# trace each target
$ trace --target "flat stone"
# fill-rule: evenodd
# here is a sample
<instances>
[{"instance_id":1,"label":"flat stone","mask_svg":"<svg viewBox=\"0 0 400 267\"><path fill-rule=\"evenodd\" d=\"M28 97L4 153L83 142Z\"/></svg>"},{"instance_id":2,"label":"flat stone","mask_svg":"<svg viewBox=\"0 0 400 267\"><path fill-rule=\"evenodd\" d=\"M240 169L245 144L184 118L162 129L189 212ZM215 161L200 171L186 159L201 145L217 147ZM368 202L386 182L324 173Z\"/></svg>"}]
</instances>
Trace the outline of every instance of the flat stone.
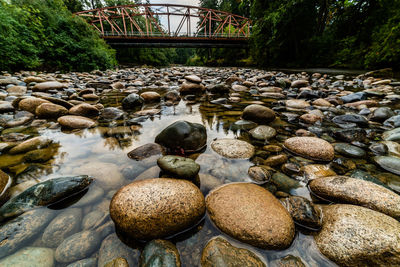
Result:
<instances>
[{"instance_id":1,"label":"flat stone","mask_svg":"<svg viewBox=\"0 0 400 267\"><path fill-rule=\"evenodd\" d=\"M259 257L252 252L246 249L233 246L226 240L219 236L218 237L211 239L206 245L203 250L201 260L201 266L204 267L226 266L255 267L263 267L267 266Z\"/></svg>"},{"instance_id":2,"label":"flat stone","mask_svg":"<svg viewBox=\"0 0 400 267\"><path fill-rule=\"evenodd\" d=\"M14 111L15 109L12 104L12 103L5 101L0 101L0 113L5 113Z\"/></svg>"},{"instance_id":3,"label":"flat stone","mask_svg":"<svg viewBox=\"0 0 400 267\"><path fill-rule=\"evenodd\" d=\"M68 114L68 110L64 107L63 106L51 103L43 103L36 108L35 113L39 118L49 118L49 119L53 118L57 118L64 115Z\"/></svg>"},{"instance_id":4,"label":"flat stone","mask_svg":"<svg viewBox=\"0 0 400 267\"><path fill-rule=\"evenodd\" d=\"M42 91L57 90L65 88L69 87L68 86L68 85L55 81L51 81L47 82L44 82L36 84L32 89L34 91Z\"/></svg>"},{"instance_id":5,"label":"flat stone","mask_svg":"<svg viewBox=\"0 0 400 267\"><path fill-rule=\"evenodd\" d=\"M268 126L262 125L261 125L249 131L252 137L259 140L266 140L270 139L276 135L276 130L273 128Z\"/></svg>"},{"instance_id":6,"label":"flat stone","mask_svg":"<svg viewBox=\"0 0 400 267\"><path fill-rule=\"evenodd\" d=\"M322 161L329 161L333 160L334 156L334 149L332 145L328 142L322 139L314 137L293 137L288 139L284 143L284 147L293 153L309 159L317 160Z\"/></svg>"},{"instance_id":7,"label":"flat stone","mask_svg":"<svg viewBox=\"0 0 400 267\"><path fill-rule=\"evenodd\" d=\"M98 109L94 106L86 103L81 103L83 104L76 105L69 109L69 114L74 115L86 117L95 117L99 115L100 113Z\"/></svg>"},{"instance_id":8,"label":"flat stone","mask_svg":"<svg viewBox=\"0 0 400 267\"><path fill-rule=\"evenodd\" d=\"M344 156L352 158L362 158L366 156L366 152L362 149L358 147L349 144L343 143L338 143L334 145L334 147L335 151L343 155Z\"/></svg>"},{"instance_id":9,"label":"flat stone","mask_svg":"<svg viewBox=\"0 0 400 267\"><path fill-rule=\"evenodd\" d=\"M27 140L10 149L9 153L12 154L18 154L25 153L29 151L46 147L51 143L51 140L41 136L37 137L35 137Z\"/></svg>"},{"instance_id":10,"label":"flat stone","mask_svg":"<svg viewBox=\"0 0 400 267\"><path fill-rule=\"evenodd\" d=\"M185 81L186 82L183 82L179 90L181 94L186 94L184 95L191 94L200 94L204 92L206 88L205 87L204 85L198 83L194 83Z\"/></svg>"},{"instance_id":11,"label":"flat stone","mask_svg":"<svg viewBox=\"0 0 400 267\"><path fill-rule=\"evenodd\" d=\"M81 129L94 127L96 124L97 123L93 120L85 117L80 116L68 115L67 116L63 116L58 118L58 123L64 127L75 129Z\"/></svg>"},{"instance_id":12,"label":"flat stone","mask_svg":"<svg viewBox=\"0 0 400 267\"><path fill-rule=\"evenodd\" d=\"M375 158L374 156L374 161L381 167L386 170L395 174L400 175L400 158L396 157L388 156L376 156Z\"/></svg>"},{"instance_id":13,"label":"flat stone","mask_svg":"<svg viewBox=\"0 0 400 267\"><path fill-rule=\"evenodd\" d=\"M316 195L328 200L341 203L346 203L363 206L386 214L397 219L400 219L400 196L392 191L374 183L359 179L343 176L335 176L331 177L327 177L315 179L309 183L309 188Z\"/></svg>"},{"instance_id":14,"label":"flat stone","mask_svg":"<svg viewBox=\"0 0 400 267\"><path fill-rule=\"evenodd\" d=\"M310 105L307 101L298 99L289 99L291 100L286 100L286 107L296 109L304 109L310 106Z\"/></svg>"},{"instance_id":15,"label":"flat stone","mask_svg":"<svg viewBox=\"0 0 400 267\"><path fill-rule=\"evenodd\" d=\"M193 160L189 158L182 157L178 156L168 155L158 159L157 162L158 166L167 174L169 174L173 177L187 179L195 178L198 173L200 169L200 165Z\"/></svg>"},{"instance_id":16,"label":"flat stone","mask_svg":"<svg viewBox=\"0 0 400 267\"><path fill-rule=\"evenodd\" d=\"M160 100L161 98L160 94L156 93L158 92L154 92L148 91L150 92L145 92L140 95L144 100L144 102L148 103L152 102L156 102Z\"/></svg>"},{"instance_id":17,"label":"flat stone","mask_svg":"<svg viewBox=\"0 0 400 267\"><path fill-rule=\"evenodd\" d=\"M255 151L255 147L250 144L244 141L239 140L235 139L219 139L212 142L211 145L212 148L215 152L224 157L234 159L246 159L250 158L254 155Z\"/></svg>"},{"instance_id":18,"label":"flat stone","mask_svg":"<svg viewBox=\"0 0 400 267\"><path fill-rule=\"evenodd\" d=\"M5 267L17 267L15 266L22 267L54 267L54 252L51 248L33 247L26 247L15 253L5 258L0 261L0 266Z\"/></svg>"},{"instance_id":19,"label":"flat stone","mask_svg":"<svg viewBox=\"0 0 400 267\"><path fill-rule=\"evenodd\" d=\"M322 230L315 235L315 240L320 252L341 266L400 266L400 248L399 244L400 236L400 223L396 220L382 213L358 206L337 204L323 207L323 223Z\"/></svg>"},{"instance_id":20,"label":"flat stone","mask_svg":"<svg viewBox=\"0 0 400 267\"><path fill-rule=\"evenodd\" d=\"M150 179L134 182L121 188L113 197L110 206L110 215L114 222L117 228L128 234L133 238L144 240L159 238L169 236L175 234L195 225L203 216L205 211L205 204L204 197L199 189L192 183L185 180L159 178L157 179Z\"/></svg>"},{"instance_id":21,"label":"flat stone","mask_svg":"<svg viewBox=\"0 0 400 267\"><path fill-rule=\"evenodd\" d=\"M291 215L294 221L298 224L307 228L314 230L319 230L322 224L322 212L320 208L316 206L310 201L305 198L298 196L290 196L280 200L285 207Z\"/></svg>"},{"instance_id":22,"label":"flat stone","mask_svg":"<svg viewBox=\"0 0 400 267\"><path fill-rule=\"evenodd\" d=\"M293 88L300 88L309 86L309 82L306 80L294 80L296 81L292 81L291 86Z\"/></svg>"},{"instance_id":23,"label":"flat stone","mask_svg":"<svg viewBox=\"0 0 400 267\"><path fill-rule=\"evenodd\" d=\"M283 249L288 247L291 243L294 237L295 231L293 220L287 211L277 199L269 192L265 189L257 185L246 183L234 183L221 186L210 192L206 199L207 210L210 218L221 231L243 242L265 249Z\"/></svg>"},{"instance_id":24,"label":"flat stone","mask_svg":"<svg viewBox=\"0 0 400 267\"><path fill-rule=\"evenodd\" d=\"M201 83L202 80L199 76L195 75L191 74L193 75L190 75L184 76L185 79L190 82L197 83Z\"/></svg>"},{"instance_id":25,"label":"flat stone","mask_svg":"<svg viewBox=\"0 0 400 267\"><path fill-rule=\"evenodd\" d=\"M137 161L141 161L148 158L155 156L160 157L165 153L164 149L158 144L154 143L149 143L144 145L143 145L134 149L127 154L129 158L130 158Z\"/></svg>"}]
</instances>

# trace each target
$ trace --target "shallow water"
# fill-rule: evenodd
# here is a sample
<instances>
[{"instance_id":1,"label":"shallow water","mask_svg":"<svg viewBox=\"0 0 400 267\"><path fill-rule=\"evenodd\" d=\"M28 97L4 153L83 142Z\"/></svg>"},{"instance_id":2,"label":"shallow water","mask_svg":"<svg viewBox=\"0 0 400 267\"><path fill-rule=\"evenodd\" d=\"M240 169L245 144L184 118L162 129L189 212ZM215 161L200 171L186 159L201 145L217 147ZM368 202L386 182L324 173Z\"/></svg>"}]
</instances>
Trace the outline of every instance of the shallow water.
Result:
<instances>
[{"instance_id":1,"label":"shallow water","mask_svg":"<svg viewBox=\"0 0 400 267\"><path fill-rule=\"evenodd\" d=\"M262 101L270 107L276 106L277 101L253 96L246 92L241 94L243 100L239 103L228 103L233 106L229 108L209 103L213 96L205 96L197 99L196 103L182 100L176 106L165 106L162 101L160 105L145 105L143 109L156 107L161 109L161 113L148 118L139 124L131 127L126 124L129 118L126 113L123 119L111 122L100 122L99 126L91 129L68 131L47 128L45 124L37 128L39 135L50 138L55 144L56 151L51 162L51 167L40 165L33 171L18 175L14 181L19 183L33 178L44 180L56 177L79 174L79 168L98 162L99 168L103 165L105 172L110 163L115 165L119 172L125 174L124 184L128 184L147 169L157 166L155 161L144 164L128 158L127 153L135 148L145 144L154 142L156 135L162 131L165 127L178 120L184 120L203 124L207 130L207 148L200 154L191 155L201 166L200 173L210 173L218 177L223 183L236 182L252 182L247 173L249 167L255 165L249 160L232 160L224 159L211 149L210 144L214 139L227 137L245 140L261 147L266 144L254 142L250 137L247 131L234 130L233 123L240 119L241 112L245 106L256 101ZM201 223L189 231L170 239L175 242L180 253L183 266L195 266L199 265L202 249L212 236L222 235L234 245L247 248L259 255L273 267L273 261L289 254L300 257L307 266L336 266L319 252L313 240L312 232L297 227L296 238L288 249L276 251L258 249L239 242L219 231L212 223L206 215ZM78 206L82 209L84 215L96 209L107 210L109 202L116 189L104 188L104 196L97 201L81 207L79 200L75 203L54 211L56 213ZM291 136L301 126L288 123L282 118L269 125L278 131L278 136L268 143L282 145L284 137ZM101 95L101 103L106 107L119 107L122 99L128 94L120 93L107 93ZM290 191L291 194L311 198L306 184L300 181L300 187ZM35 241L25 246L46 246L41 240L39 233ZM142 248L144 244L138 244L121 236L133 249ZM357 164L372 163L367 160L354 160ZM166 89L150 89L163 95ZM122 126L127 127L118 132L109 130ZM209 189L200 186L205 196ZM67 264L57 263L57 266L66 266ZM157 173L157 168L153 168L153 173ZM127 169L133 170L126 175ZM295 158L285 152L291 159ZM381 173L374 168L373 172ZM354 86L351 90L358 91ZM98 256L96 251L93 256Z\"/></svg>"}]
</instances>

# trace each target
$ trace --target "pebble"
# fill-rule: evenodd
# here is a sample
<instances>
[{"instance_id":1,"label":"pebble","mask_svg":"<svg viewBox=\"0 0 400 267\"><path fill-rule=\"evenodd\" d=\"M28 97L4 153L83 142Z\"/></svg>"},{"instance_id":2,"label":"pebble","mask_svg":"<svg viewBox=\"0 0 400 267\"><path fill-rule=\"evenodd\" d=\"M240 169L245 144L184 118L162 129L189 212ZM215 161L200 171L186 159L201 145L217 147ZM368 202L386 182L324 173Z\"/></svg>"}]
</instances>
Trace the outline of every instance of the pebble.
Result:
<instances>
[{"instance_id":1,"label":"pebble","mask_svg":"<svg viewBox=\"0 0 400 267\"><path fill-rule=\"evenodd\" d=\"M6 257L0 261L0 266L5 267L16 267L14 266L23 267L54 267L54 252L51 248L33 247L26 247L15 253L11 255Z\"/></svg>"},{"instance_id":2,"label":"pebble","mask_svg":"<svg viewBox=\"0 0 400 267\"><path fill-rule=\"evenodd\" d=\"M262 125L261 125L249 131L252 137L258 140L267 140L273 138L276 134L276 130L273 128L268 126Z\"/></svg>"},{"instance_id":3,"label":"pebble","mask_svg":"<svg viewBox=\"0 0 400 267\"><path fill-rule=\"evenodd\" d=\"M235 139L228 139L224 138L226 139L219 139L212 142L211 145L212 148L215 152L224 157L232 159L246 159L250 158L254 155L255 151L255 150L254 146L244 141L239 140Z\"/></svg>"},{"instance_id":4,"label":"pebble","mask_svg":"<svg viewBox=\"0 0 400 267\"><path fill-rule=\"evenodd\" d=\"M274 121L276 116L274 111L267 107L257 104L253 104L248 106L243 110L242 119L252 121L261 124L267 124L273 121Z\"/></svg>"},{"instance_id":5,"label":"pebble","mask_svg":"<svg viewBox=\"0 0 400 267\"><path fill-rule=\"evenodd\" d=\"M314 137L294 137L287 139L284 143L284 147L288 150L293 153L309 159L320 161L332 161L334 157L334 149L332 145L328 142L322 139Z\"/></svg>"},{"instance_id":6,"label":"pebble","mask_svg":"<svg viewBox=\"0 0 400 267\"><path fill-rule=\"evenodd\" d=\"M68 115L67 116L63 116L58 118L58 120L57 120L60 125L67 128L78 129L82 129L94 127L96 124L97 123L93 120L82 116Z\"/></svg>"},{"instance_id":7,"label":"pebble","mask_svg":"<svg viewBox=\"0 0 400 267\"><path fill-rule=\"evenodd\" d=\"M143 251L140 256L140 262L139 267L156 266L181 267L180 255L178 251L174 244L166 240L157 239L151 241L147 243Z\"/></svg>"},{"instance_id":8,"label":"pebble","mask_svg":"<svg viewBox=\"0 0 400 267\"><path fill-rule=\"evenodd\" d=\"M190 179L195 178L199 172L201 166L193 160L188 158L177 156L167 155L169 156L164 156L158 159L157 162L158 165L165 173L177 178Z\"/></svg>"}]
</instances>

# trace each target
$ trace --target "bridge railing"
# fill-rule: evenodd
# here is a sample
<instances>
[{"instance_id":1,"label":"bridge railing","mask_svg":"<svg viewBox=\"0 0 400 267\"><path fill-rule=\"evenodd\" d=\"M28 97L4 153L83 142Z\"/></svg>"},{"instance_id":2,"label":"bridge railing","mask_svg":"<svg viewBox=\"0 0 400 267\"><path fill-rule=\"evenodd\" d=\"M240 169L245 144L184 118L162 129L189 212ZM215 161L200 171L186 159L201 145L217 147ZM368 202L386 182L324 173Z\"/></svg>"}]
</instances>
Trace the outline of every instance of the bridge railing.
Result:
<instances>
[{"instance_id":1,"label":"bridge railing","mask_svg":"<svg viewBox=\"0 0 400 267\"><path fill-rule=\"evenodd\" d=\"M200 33L187 33L183 32L175 33L174 32L168 33L154 32L150 33L132 32L127 32L126 34L122 34L117 32L108 31L104 31L104 34L101 34L105 37L121 36L126 37L169 37L174 38L172 37L195 38L232 38L232 35L231 35L227 33L215 33L210 36L211 35ZM238 36L237 38L247 39L250 36Z\"/></svg>"}]
</instances>

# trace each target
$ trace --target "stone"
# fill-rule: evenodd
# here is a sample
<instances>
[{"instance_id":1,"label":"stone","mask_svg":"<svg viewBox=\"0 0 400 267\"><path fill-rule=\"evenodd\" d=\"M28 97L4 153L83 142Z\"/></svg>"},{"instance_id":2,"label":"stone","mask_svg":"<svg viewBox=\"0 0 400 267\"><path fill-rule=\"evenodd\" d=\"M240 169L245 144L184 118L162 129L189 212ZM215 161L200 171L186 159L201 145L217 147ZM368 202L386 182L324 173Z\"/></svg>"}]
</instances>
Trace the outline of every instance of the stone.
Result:
<instances>
[{"instance_id":1,"label":"stone","mask_svg":"<svg viewBox=\"0 0 400 267\"><path fill-rule=\"evenodd\" d=\"M270 156L265 160L263 164L269 166L275 166L283 164L287 162L288 158L286 154L280 154L278 155Z\"/></svg>"},{"instance_id":2,"label":"stone","mask_svg":"<svg viewBox=\"0 0 400 267\"><path fill-rule=\"evenodd\" d=\"M33 247L26 247L15 253L1 260L0 261L0 266L5 267L12 267L16 266L21 267L54 267L54 252L51 248Z\"/></svg>"},{"instance_id":3,"label":"stone","mask_svg":"<svg viewBox=\"0 0 400 267\"><path fill-rule=\"evenodd\" d=\"M118 119L123 116L123 111L120 110L120 109L113 107L106 107L108 108L104 108L101 112L101 116L103 119L110 120L114 120Z\"/></svg>"},{"instance_id":4,"label":"stone","mask_svg":"<svg viewBox=\"0 0 400 267\"><path fill-rule=\"evenodd\" d=\"M218 237L211 239L206 245L203 250L201 260L201 266L204 267L226 266L249 267L266 267L267 265L255 254L249 250L243 248L239 248L232 245L226 240L219 236Z\"/></svg>"},{"instance_id":5,"label":"stone","mask_svg":"<svg viewBox=\"0 0 400 267\"><path fill-rule=\"evenodd\" d=\"M384 132L382 135L382 139L388 141L399 141L400 139L400 127L389 131Z\"/></svg>"},{"instance_id":6,"label":"stone","mask_svg":"<svg viewBox=\"0 0 400 267\"><path fill-rule=\"evenodd\" d=\"M0 171L0 203L4 201L2 201L6 196L7 191L11 185L12 181L11 177L1 170Z\"/></svg>"},{"instance_id":7,"label":"stone","mask_svg":"<svg viewBox=\"0 0 400 267\"><path fill-rule=\"evenodd\" d=\"M67 128L78 129L82 129L94 127L96 124L97 123L93 120L82 116L68 115L67 116L63 116L58 118L58 120L57 120L60 125Z\"/></svg>"},{"instance_id":8,"label":"stone","mask_svg":"<svg viewBox=\"0 0 400 267\"><path fill-rule=\"evenodd\" d=\"M306 80L296 80L291 82L291 87L294 88L300 88L309 86L309 82Z\"/></svg>"},{"instance_id":9,"label":"stone","mask_svg":"<svg viewBox=\"0 0 400 267\"><path fill-rule=\"evenodd\" d=\"M321 161L329 161L333 160L334 156L334 149L332 145L328 142L322 139L314 137L293 137L288 139L284 143L284 147L288 150L293 153L309 159Z\"/></svg>"},{"instance_id":10,"label":"stone","mask_svg":"<svg viewBox=\"0 0 400 267\"><path fill-rule=\"evenodd\" d=\"M38 83L42 83L46 81L46 80L40 77L33 76L29 76L27 77L23 80L26 84L28 84L33 82Z\"/></svg>"},{"instance_id":11,"label":"stone","mask_svg":"<svg viewBox=\"0 0 400 267\"><path fill-rule=\"evenodd\" d=\"M72 263L66 266L69 267L96 267L97 265L97 259L95 258L89 258L81 260Z\"/></svg>"},{"instance_id":12,"label":"stone","mask_svg":"<svg viewBox=\"0 0 400 267\"><path fill-rule=\"evenodd\" d=\"M243 110L242 119L244 120L248 120L261 124L267 124L275 120L275 112L269 108L257 104L253 104L248 106Z\"/></svg>"},{"instance_id":13,"label":"stone","mask_svg":"<svg viewBox=\"0 0 400 267\"><path fill-rule=\"evenodd\" d=\"M101 187L105 189L114 189L118 188L124 184L124 179L116 164L104 162L96 161L90 161L74 169L72 173L79 174L85 174L95 178L97 184Z\"/></svg>"},{"instance_id":14,"label":"stone","mask_svg":"<svg viewBox=\"0 0 400 267\"><path fill-rule=\"evenodd\" d=\"M400 196L392 191L372 182L345 176L334 176L332 177L317 178L309 183L309 188L315 195L331 201L342 203L347 203L361 206L375 210L386 214L397 219L400 219Z\"/></svg>"},{"instance_id":15,"label":"stone","mask_svg":"<svg viewBox=\"0 0 400 267\"><path fill-rule=\"evenodd\" d=\"M183 153L190 153L202 150L206 146L207 138L207 133L205 128L203 125L196 123L191 123L186 121L177 121L167 127L159 134L155 137L155 142L167 148L172 151Z\"/></svg>"},{"instance_id":16,"label":"stone","mask_svg":"<svg viewBox=\"0 0 400 267\"><path fill-rule=\"evenodd\" d=\"M141 161L148 158L156 157L158 158L162 156L165 152L163 148L158 144L154 143L150 143L143 145L134 149L127 154L129 158L130 158L137 161Z\"/></svg>"},{"instance_id":17,"label":"stone","mask_svg":"<svg viewBox=\"0 0 400 267\"><path fill-rule=\"evenodd\" d=\"M383 122L383 125L390 128L395 128L400 127L400 115L395 115L397 116L393 116L387 119Z\"/></svg>"},{"instance_id":18,"label":"stone","mask_svg":"<svg viewBox=\"0 0 400 267\"><path fill-rule=\"evenodd\" d=\"M200 183L200 188L202 191L202 192L206 191L207 192L223 184L223 183L221 180L214 176L207 174L200 173L199 175Z\"/></svg>"},{"instance_id":19,"label":"stone","mask_svg":"<svg viewBox=\"0 0 400 267\"><path fill-rule=\"evenodd\" d=\"M104 211L98 210L94 210L85 215L82 221L82 230L87 230L94 229L102 224L105 220L108 215Z\"/></svg>"},{"instance_id":20,"label":"stone","mask_svg":"<svg viewBox=\"0 0 400 267\"><path fill-rule=\"evenodd\" d=\"M179 90L181 94L186 94L184 95L191 94L200 94L204 92L206 88L205 87L204 85L196 83L189 82L185 81L186 82L183 82Z\"/></svg>"},{"instance_id":21,"label":"stone","mask_svg":"<svg viewBox=\"0 0 400 267\"><path fill-rule=\"evenodd\" d=\"M195 225L203 216L205 212L205 204L204 197L199 189L191 182L184 180L160 178L137 181L121 188L113 197L110 206L110 215L117 228L128 234L133 238L142 240L146 240L170 236L183 231Z\"/></svg>"},{"instance_id":22,"label":"stone","mask_svg":"<svg viewBox=\"0 0 400 267\"><path fill-rule=\"evenodd\" d=\"M34 86L33 86L32 90L35 91L43 91L56 90L63 89L68 87L68 85L55 81L48 81L50 82L45 82L39 83Z\"/></svg>"},{"instance_id":23,"label":"stone","mask_svg":"<svg viewBox=\"0 0 400 267\"><path fill-rule=\"evenodd\" d=\"M253 166L248 169L248 174L251 179L256 183L259 184L263 184L269 181L270 181L272 174L272 170L271 168L267 166L260 165L258 166Z\"/></svg>"},{"instance_id":24,"label":"stone","mask_svg":"<svg viewBox=\"0 0 400 267\"><path fill-rule=\"evenodd\" d=\"M185 79L190 82L195 83L201 83L202 79L199 76L195 75L191 74L193 75L190 75L184 76Z\"/></svg>"},{"instance_id":25,"label":"stone","mask_svg":"<svg viewBox=\"0 0 400 267\"><path fill-rule=\"evenodd\" d=\"M306 265L302 262L301 258L292 255L288 255L284 257L273 262L276 264L272 266L287 267L306 267Z\"/></svg>"},{"instance_id":26,"label":"stone","mask_svg":"<svg viewBox=\"0 0 400 267\"><path fill-rule=\"evenodd\" d=\"M122 105L123 109L133 109L142 106L144 101L143 98L138 95L139 94L132 93L125 97L122 101Z\"/></svg>"},{"instance_id":27,"label":"stone","mask_svg":"<svg viewBox=\"0 0 400 267\"><path fill-rule=\"evenodd\" d=\"M336 174L328 165L314 164L310 164L305 166L304 166L300 169L303 174L308 181L310 181L317 178L324 177L332 176L336 176Z\"/></svg>"},{"instance_id":28,"label":"stone","mask_svg":"<svg viewBox=\"0 0 400 267\"><path fill-rule=\"evenodd\" d=\"M61 116L63 116L67 114L68 112L68 110L64 107L63 106L51 103L43 103L36 108L35 113L39 118L56 119Z\"/></svg>"},{"instance_id":29,"label":"stone","mask_svg":"<svg viewBox=\"0 0 400 267\"><path fill-rule=\"evenodd\" d=\"M310 105L307 101L298 99L289 99L291 100L286 100L286 106L287 108L298 109L304 109L310 106Z\"/></svg>"},{"instance_id":30,"label":"stone","mask_svg":"<svg viewBox=\"0 0 400 267\"><path fill-rule=\"evenodd\" d=\"M298 196L290 196L280 200L283 205L288 211L292 217L295 222L301 226L314 230L319 230L322 224L322 213L321 209L313 204L312 202L305 198Z\"/></svg>"},{"instance_id":31,"label":"stone","mask_svg":"<svg viewBox=\"0 0 400 267\"><path fill-rule=\"evenodd\" d=\"M396 220L384 214L365 208L357 206L337 204L323 207L323 225L321 231L315 235L315 241L321 253L341 266L396 266L400 265L400 249L399 245L400 233L400 223Z\"/></svg>"},{"instance_id":32,"label":"stone","mask_svg":"<svg viewBox=\"0 0 400 267\"><path fill-rule=\"evenodd\" d=\"M180 256L178 251L174 244L166 240L157 239L151 241L147 243L140 256L140 262L139 267L161 266L176 267L180 267L181 265Z\"/></svg>"},{"instance_id":33,"label":"stone","mask_svg":"<svg viewBox=\"0 0 400 267\"><path fill-rule=\"evenodd\" d=\"M254 155L255 151L255 150L254 146L244 141L239 140L235 139L230 139L224 138L226 139L218 139L212 142L211 145L212 148L215 152L224 157L232 159L246 159L250 158Z\"/></svg>"},{"instance_id":34,"label":"stone","mask_svg":"<svg viewBox=\"0 0 400 267\"><path fill-rule=\"evenodd\" d=\"M257 185L246 183L234 183L221 186L215 189L209 193L206 199L207 210L210 218L221 231L243 242L260 248L269 249L283 249L289 247L294 237L295 231L293 220L289 214L279 201L269 192L265 189Z\"/></svg>"},{"instance_id":35,"label":"stone","mask_svg":"<svg viewBox=\"0 0 400 267\"><path fill-rule=\"evenodd\" d=\"M129 267L129 265L126 259L119 257L109 262L105 265L103 266L106 267Z\"/></svg>"},{"instance_id":36,"label":"stone","mask_svg":"<svg viewBox=\"0 0 400 267\"><path fill-rule=\"evenodd\" d=\"M34 208L41 206L46 206L60 201L86 189L92 182L93 178L83 175L82 176L54 178L34 185L15 197L8 201L0 207L0 221L12 216L16 216Z\"/></svg>"},{"instance_id":37,"label":"stone","mask_svg":"<svg viewBox=\"0 0 400 267\"><path fill-rule=\"evenodd\" d=\"M29 151L46 147L51 143L51 140L48 139L40 136L41 137L35 137L27 140L10 149L9 152L11 154L18 154L25 153Z\"/></svg>"},{"instance_id":38,"label":"stone","mask_svg":"<svg viewBox=\"0 0 400 267\"><path fill-rule=\"evenodd\" d=\"M69 114L74 115L86 117L95 117L99 115L100 113L98 109L94 106L86 103L82 103L72 107L72 108L69 109Z\"/></svg>"},{"instance_id":39,"label":"stone","mask_svg":"<svg viewBox=\"0 0 400 267\"><path fill-rule=\"evenodd\" d=\"M395 115L391 108L387 107L380 107L373 111L373 112L371 115L370 120L381 122L385 121L385 120L390 118L391 117Z\"/></svg>"},{"instance_id":40,"label":"stone","mask_svg":"<svg viewBox=\"0 0 400 267\"><path fill-rule=\"evenodd\" d=\"M97 265L98 267L102 267L109 263L118 258L124 258L129 266L138 266L139 250L131 248L126 245L119 239L115 233L108 235L102 242L99 252L98 264Z\"/></svg>"},{"instance_id":41,"label":"stone","mask_svg":"<svg viewBox=\"0 0 400 267\"><path fill-rule=\"evenodd\" d=\"M159 94L156 92L152 92L148 91L150 92L145 92L140 95L140 97L142 97L145 103L158 102L161 98L160 94Z\"/></svg>"},{"instance_id":42,"label":"stone","mask_svg":"<svg viewBox=\"0 0 400 267\"><path fill-rule=\"evenodd\" d=\"M40 208L33 210L29 211L22 215L11 220L1 226L0 237L0 258L11 255L13 253L28 244L45 228L48 223L53 217L53 212L46 208Z\"/></svg>"},{"instance_id":43,"label":"stone","mask_svg":"<svg viewBox=\"0 0 400 267\"><path fill-rule=\"evenodd\" d=\"M273 128L268 126L262 125L261 125L249 131L252 137L258 140L267 140L273 138L276 134L276 130Z\"/></svg>"},{"instance_id":44,"label":"stone","mask_svg":"<svg viewBox=\"0 0 400 267\"><path fill-rule=\"evenodd\" d=\"M400 158L396 157L388 156L377 156L373 158L376 163L381 167L386 170L395 174L400 175Z\"/></svg>"},{"instance_id":45,"label":"stone","mask_svg":"<svg viewBox=\"0 0 400 267\"><path fill-rule=\"evenodd\" d=\"M368 121L364 116L357 114L344 114L346 115L342 115L336 116L331 120L340 127L343 128L354 128L358 126L359 127L368 127Z\"/></svg>"},{"instance_id":46,"label":"stone","mask_svg":"<svg viewBox=\"0 0 400 267\"><path fill-rule=\"evenodd\" d=\"M50 223L45 229L42 236L42 240L44 244L48 247L58 247L63 241L66 238L73 234L77 233L80 229L80 225L82 218L82 213L81 209L75 208L68 208L53 219Z\"/></svg>"},{"instance_id":47,"label":"stone","mask_svg":"<svg viewBox=\"0 0 400 267\"><path fill-rule=\"evenodd\" d=\"M355 92L357 93L352 93L345 96L342 96L341 99L345 103L355 102L359 101L366 100L368 96L367 97L367 93L363 92Z\"/></svg>"},{"instance_id":48,"label":"stone","mask_svg":"<svg viewBox=\"0 0 400 267\"><path fill-rule=\"evenodd\" d=\"M160 158L157 161L158 166L168 175L171 175L171 177L186 179L192 179L196 177L200 169L200 165L193 160L189 158L182 157L178 156L168 155Z\"/></svg>"},{"instance_id":49,"label":"stone","mask_svg":"<svg viewBox=\"0 0 400 267\"><path fill-rule=\"evenodd\" d=\"M312 103L313 106L328 107L330 107L334 105L332 104L328 101L328 100L320 98L315 100Z\"/></svg>"},{"instance_id":50,"label":"stone","mask_svg":"<svg viewBox=\"0 0 400 267\"><path fill-rule=\"evenodd\" d=\"M232 86L232 90L236 92L241 92L248 91L249 89L249 88L243 85L237 84L233 84Z\"/></svg>"},{"instance_id":51,"label":"stone","mask_svg":"<svg viewBox=\"0 0 400 267\"><path fill-rule=\"evenodd\" d=\"M72 235L65 239L57 248L55 252L55 257L58 262L64 263L68 263L83 259L89 256L99 248L101 241L101 236L98 232L91 230L84 230L86 231L79 232Z\"/></svg>"},{"instance_id":52,"label":"stone","mask_svg":"<svg viewBox=\"0 0 400 267\"><path fill-rule=\"evenodd\" d=\"M5 101L0 101L0 113L5 113L14 111L15 109L12 104L12 103Z\"/></svg>"},{"instance_id":53,"label":"stone","mask_svg":"<svg viewBox=\"0 0 400 267\"><path fill-rule=\"evenodd\" d=\"M343 155L344 156L352 158L363 158L366 156L366 152L362 149L358 147L349 144L343 143L336 143L334 146L335 151Z\"/></svg>"},{"instance_id":54,"label":"stone","mask_svg":"<svg viewBox=\"0 0 400 267\"><path fill-rule=\"evenodd\" d=\"M45 103L52 103L44 99L33 97L29 97L21 100L18 104L19 109L27 111L33 114L35 114L36 108L42 104Z\"/></svg>"}]
</instances>

